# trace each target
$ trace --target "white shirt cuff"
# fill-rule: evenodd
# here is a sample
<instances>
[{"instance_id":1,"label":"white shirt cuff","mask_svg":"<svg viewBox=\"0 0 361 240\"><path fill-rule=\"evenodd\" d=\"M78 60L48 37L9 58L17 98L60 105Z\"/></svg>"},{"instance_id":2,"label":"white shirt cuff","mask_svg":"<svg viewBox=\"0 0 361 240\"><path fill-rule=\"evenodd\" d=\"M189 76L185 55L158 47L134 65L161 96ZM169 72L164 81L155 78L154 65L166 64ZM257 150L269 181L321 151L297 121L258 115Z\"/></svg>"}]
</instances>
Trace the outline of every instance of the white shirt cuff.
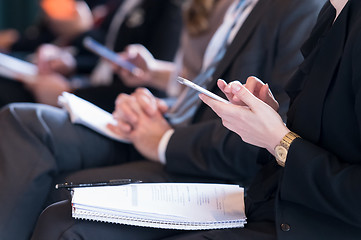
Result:
<instances>
[{"instance_id":1,"label":"white shirt cuff","mask_svg":"<svg viewBox=\"0 0 361 240\"><path fill-rule=\"evenodd\" d=\"M160 141L158 147L158 156L161 164L165 165L166 163L166 158L165 154L168 143L170 139L174 132L174 129L169 129L169 130L165 132Z\"/></svg>"}]
</instances>

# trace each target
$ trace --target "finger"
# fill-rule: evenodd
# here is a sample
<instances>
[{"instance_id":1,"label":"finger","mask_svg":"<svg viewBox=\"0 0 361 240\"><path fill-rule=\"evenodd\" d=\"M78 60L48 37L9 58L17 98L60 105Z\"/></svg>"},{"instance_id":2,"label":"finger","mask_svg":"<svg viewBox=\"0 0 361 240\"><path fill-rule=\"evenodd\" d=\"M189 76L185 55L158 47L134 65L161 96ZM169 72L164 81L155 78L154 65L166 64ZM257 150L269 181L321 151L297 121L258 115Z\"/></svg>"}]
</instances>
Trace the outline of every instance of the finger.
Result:
<instances>
[{"instance_id":1,"label":"finger","mask_svg":"<svg viewBox=\"0 0 361 240\"><path fill-rule=\"evenodd\" d=\"M131 77L132 77L130 72L129 71L114 64L113 65L113 71L117 73L120 77L122 80L123 81L131 81Z\"/></svg>"},{"instance_id":2,"label":"finger","mask_svg":"<svg viewBox=\"0 0 361 240\"><path fill-rule=\"evenodd\" d=\"M131 126L126 124L122 124L118 122L117 125L109 124L107 124L107 128L111 131L117 135L122 136L122 137L130 133L132 129L132 127Z\"/></svg>"},{"instance_id":3,"label":"finger","mask_svg":"<svg viewBox=\"0 0 361 240\"><path fill-rule=\"evenodd\" d=\"M125 94L120 94L117 99L116 102L116 107L114 113L113 111L113 115L115 119L124 121L131 124L131 125L135 125L138 121L138 116L140 115L142 111L137 102L135 98L135 97Z\"/></svg>"},{"instance_id":4,"label":"finger","mask_svg":"<svg viewBox=\"0 0 361 240\"><path fill-rule=\"evenodd\" d=\"M233 96L233 94L231 92L231 90L227 83L222 79L218 79L217 84L217 85L222 92L228 97L228 95L232 95Z\"/></svg>"},{"instance_id":5,"label":"finger","mask_svg":"<svg viewBox=\"0 0 361 240\"><path fill-rule=\"evenodd\" d=\"M214 112L220 117L221 117L221 115L220 113L223 107L227 107L224 105L230 105L225 103L224 103L214 99L204 94L199 94L199 98L206 104L210 107L211 107Z\"/></svg>"},{"instance_id":6,"label":"finger","mask_svg":"<svg viewBox=\"0 0 361 240\"><path fill-rule=\"evenodd\" d=\"M248 77L246 82L245 86L250 92L256 96L257 96L259 91L264 84L264 83L259 80L258 78L251 76L252 77Z\"/></svg>"},{"instance_id":7,"label":"finger","mask_svg":"<svg viewBox=\"0 0 361 240\"><path fill-rule=\"evenodd\" d=\"M243 85L239 83L236 83L231 85L232 91L233 94L241 101L246 104L249 108L253 109L257 109L261 101L255 96Z\"/></svg>"},{"instance_id":8,"label":"finger","mask_svg":"<svg viewBox=\"0 0 361 240\"><path fill-rule=\"evenodd\" d=\"M36 57L37 61L38 69L39 74L47 74L51 72L51 67L49 62L53 59L56 59L58 56L58 52L57 48L52 45L48 44L45 44L40 47L39 48Z\"/></svg>"},{"instance_id":9,"label":"finger","mask_svg":"<svg viewBox=\"0 0 361 240\"><path fill-rule=\"evenodd\" d=\"M51 67L49 61L46 60L41 58L40 53L39 56L37 63L38 70L38 74L42 75L43 74L47 74L51 72Z\"/></svg>"},{"instance_id":10,"label":"finger","mask_svg":"<svg viewBox=\"0 0 361 240\"><path fill-rule=\"evenodd\" d=\"M137 88L134 94L136 97L139 104L142 109L148 116L152 116L157 112L158 108L156 99L148 89L144 88Z\"/></svg>"},{"instance_id":11,"label":"finger","mask_svg":"<svg viewBox=\"0 0 361 240\"><path fill-rule=\"evenodd\" d=\"M121 58L128 62L129 62L135 66L131 70L114 64L113 65L114 72L116 72L120 75L123 80L127 81L128 84L131 84L131 81L144 78L145 71L144 73L144 71L139 64L137 60L137 59L142 57L137 53L131 55L137 55L135 56L130 56L128 52L123 52L119 54L118 54Z\"/></svg>"},{"instance_id":12,"label":"finger","mask_svg":"<svg viewBox=\"0 0 361 240\"><path fill-rule=\"evenodd\" d=\"M243 85L238 81L234 81L230 83L229 83L227 87L229 92L230 92L229 94L231 103L238 105L240 105L244 106L246 104L235 95L234 94L232 91L232 86L234 86Z\"/></svg>"},{"instance_id":13,"label":"finger","mask_svg":"<svg viewBox=\"0 0 361 240\"><path fill-rule=\"evenodd\" d=\"M168 107L169 108L167 104L164 100L156 98L157 104L159 111L163 114L168 111Z\"/></svg>"},{"instance_id":14,"label":"finger","mask_svg":"<svg viewBox=\"0 0 361 240\"><path fill-rule=\"evenodd\" d=\"M138 54L139 51L138 48L137 44L131 44L126 47L124 52L123 53L126 57L128 60L133 59L135 59Z\"/></svg>"},{"instance_id":15,"label":"finger","mask_svg":"<svg viewBox=\"0 0 361 240\"><path fill-rule=\"evenodd\" d=\"M125 60L129 60L130 59L128 51L125 50L125 51L117 53L117 55L121 58Z\"/></svg>"},{"instance_id":16,"label":"finger","mask_svg":"<svg viewBox=\"0 0 361 240\"><path fill-rule=\"evenodd\" d=\"M136 67L132 69L131 74L136 78L144 78L145 72L140 68L136 66Z\"/></svg>"},{"instance_id":17,"label":"finger","mask_svg":"<svg viewBox=\"0 0 361 240\"><path fill-rule=\"evenodd\" d=\"M215 100L214 99L209 97L204 94L200 94L199 96L202 101L210 107L211 107L214 112L222 119L222 124L226 127L231 130L234 128L234 125L228 123L230 119L234 118L234 114L235 108L237 108L238 114L237 113L237 118L241 116L246 116L247 112L250 112L250 108L246 107L237 106L233 104L228 104ZM245 117L241 117L243 118L237 119L237 121L238 121Z\"/></svg>"},{"instance_id":18,"label":"finger","mask_svg":"<svg viewBox=\"0 0 361 240\"><path fill-rule=\"evenodd\" d=\"M264 84L266 85L263 85L259 91L259 99L260 99L265 102L267 103L269 100L269 98L272 98L270 94L270 90L269 89L268 84Z\"/></svg>"},{"instance_id":19,"label":"finger","mask_svg":"<svg viewBox=\"0 0 361 240\"><path fill-rule=\"evenodd\" d=\"M220 89L226 96L231 102L233 102L233 98L234 96L232 92L231 91L230 85L225 82L224 80L220 79L217 81L217 85Z\"/></svg>"},{"instance_id":20,"label":"finger","mask_svg":"<svg viewBox=\"0 0 361 240\"><path fill-rule=\"evenodd\" d=\"M279 105L277 101L275 99L272 93L269 88L269 86L270 85L266 84L260 89L259 95L259 99L260 99L270 106L276 111L278 111L279 107Z\"/></svg>"}]
</instances>

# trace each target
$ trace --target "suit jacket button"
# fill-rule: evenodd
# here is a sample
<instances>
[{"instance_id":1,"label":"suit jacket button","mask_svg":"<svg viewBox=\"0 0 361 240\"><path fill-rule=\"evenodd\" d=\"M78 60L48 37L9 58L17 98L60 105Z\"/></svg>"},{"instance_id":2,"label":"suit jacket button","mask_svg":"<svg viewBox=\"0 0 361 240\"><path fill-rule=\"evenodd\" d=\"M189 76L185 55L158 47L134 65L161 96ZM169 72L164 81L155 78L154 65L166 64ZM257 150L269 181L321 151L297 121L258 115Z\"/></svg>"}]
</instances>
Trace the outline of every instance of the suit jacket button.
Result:
<instances>
[{"instance_id":1,"label":"suit jacket button","mask_svg":"<svg viewBox=\"0 0 361 240\"><path fill-rule=\"evenodd\" d=\"M283 223L280 225L282 231L286 232L290 230L291 228L289 224Z\"/></svg>"}]
</instances>

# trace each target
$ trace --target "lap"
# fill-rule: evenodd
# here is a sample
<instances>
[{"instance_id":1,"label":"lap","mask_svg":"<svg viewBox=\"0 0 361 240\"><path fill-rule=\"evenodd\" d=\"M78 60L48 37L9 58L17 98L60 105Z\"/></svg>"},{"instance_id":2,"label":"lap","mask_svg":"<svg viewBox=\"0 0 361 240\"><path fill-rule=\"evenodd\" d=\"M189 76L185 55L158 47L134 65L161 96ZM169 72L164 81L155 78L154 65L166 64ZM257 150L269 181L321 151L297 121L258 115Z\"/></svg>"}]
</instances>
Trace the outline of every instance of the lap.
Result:
<instances>
[{"instance_id":1,"label":"lap","mask_svg":"<svg viewBox=\"0 0 361 240\"><path fill-rule=\"evenodd\" d=\"M58 172L80 170L86 168L104 166L124 162L129 156L130 152L134 153L134 148L130 145L116 142L95 132L84 126L71 123L67 112L59 108L49 106L40 104L21 103L12 104L5 108L0 116L4 127L4 132L8 132L12 135L10 139L18 138L27 142L34 142L34 139L39 140L32 145L34 150L39 151L42 149L48 149L54 157L57 164Z\"/></svg>"},{"instance_id":2,"label":"lap","mask_svg":"<svg viewBox=\"0 0 361 240\"><path fill-rule=\"evenodd\" d=\"M20 82L9 79L4 78L0 78L0 108L10 103L17 102L34 102L35 100L32 93L24 87L24 85Z\"/></svg>"},{"instance_id":3,"label":"lap","mask_svg":"<svg viewBox=\"0 0 361 240\"><path fill-rule=\"evenodd\" d=\"M57 183L70 182L78 183L85 182L99 182L108 181L112 179L124 179L124 178L136 180L140 180L144 182L215 182L216 180L200 178L201 177L188 176L170 173L165 166L159 163L145 160L140 160L141 157L137 159L135 158L131 161L119 164L109 166L90 168L72 172L67 172L59 175L55 178L53 186ZM66 189L59 190L53 189L48 199L48 205L55 202L69 198L69 193Z\"/></svg>"},{"instance_id":4,"label":"lap","mask_svg":"<svg viewBox=\"0 0 361 240\"><path fill-rule=\"evenodd\" d=\"M114 179L124 179L124 178L136 180L140 180L144 182L170 182L174 180L174 178L164 170L164 166L158 163L149 161L141 160L143 161L134 161L110 166L102 167L91 168L77 171L64 173L57 176L54 181L54 186L56 183L71 182L77 183L90 182L103 182L108 181ZM62 200L68 199L70 196L69 192L65 189L53 189L49 195L48 200L48 205L55 202Z\"/></svg>"},{"instance_id":5,"label":"lap","mask_svg":"<svg viewBox=\"0 0 361 240\"><path fill-rule=\"evenodd\" d=\"M159 229L149 228L140 228L132 226L123 225L73 219L71 216L71 206L69 201L63 201L48 207L42 214L35 228L32 240L63 239L70 239L74 240L79 239L95 240L102 239L113 240L128 239L126 240L135 239L139 240L144 239L159 239L176 234L177 231L169 230L159 231Z\"/></svg>"},{"instance_id":6,"label":"lap","mask_svg":"<svg viewBox=\"0 0 361 240\"><path fill-rule=\"evenodd\" d=\"M165 240L198 240L202 239L207 240L225 240L223 239L234 240L276 240L276 231L273 223L267 222L252 222L246 224L244 228L222 229L217 230L201 231L196 231L188 232L162 239Z\"/></svg>"},{"instance_id":7,"label":"lap","mask_svg":"<svg viewBox=\"0 0 361 240\"><path fill-rule=\"evenodd\" d=\"M273 223L269 222L253 222L247 223L245 228L225 229L205 231L192 231L170 230L131 226L117 224L113 224L82 220L76 220L71 217L71 206L68 200L52 205L45 210L41 216L36 226L32 240L59 239L85 239L89 240L94 239L106 239L110 240L133 239L142 240L161 239L168 240L217 239L221 240L226 239L237 239L268 240L272 240L276 239L276 231Z\"/></svg>"}]
</instances>

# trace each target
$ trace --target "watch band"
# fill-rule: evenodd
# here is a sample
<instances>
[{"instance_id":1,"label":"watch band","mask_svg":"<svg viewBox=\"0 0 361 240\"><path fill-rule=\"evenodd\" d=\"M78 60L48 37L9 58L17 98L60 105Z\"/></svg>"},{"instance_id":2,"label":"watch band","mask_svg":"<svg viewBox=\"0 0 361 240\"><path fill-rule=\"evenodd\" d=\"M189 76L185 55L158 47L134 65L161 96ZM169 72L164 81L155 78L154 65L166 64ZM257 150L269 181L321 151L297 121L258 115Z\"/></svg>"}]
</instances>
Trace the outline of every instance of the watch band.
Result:
<instances>
[{"instance_id":1,"label":"watch band","mask_svg":"<svg viewBox=\"0 0 361 240\"><path fill-rule=\"evenodd\" d=\"M279 145L276 146L275 150L275 154L276 160L279 165L283 167L285 166L286 159L287 157L288 151L292 142L297 138L299 138L301 137L297 134L291 131L285 135L281 141Z\"/></svg>"},{"instance_id":2,"label":"watch band","mask_svg":"<svg viewBox=\"0 0 361 240\"><path fill-rule=\"evenodd\" d=\"M297 137L301 137L299 135L291 131L285 135L281 141L280 144L286 148L288 151L289 149L289 148L294 139L299 138Z\"/></svg>"}]
</instances>

